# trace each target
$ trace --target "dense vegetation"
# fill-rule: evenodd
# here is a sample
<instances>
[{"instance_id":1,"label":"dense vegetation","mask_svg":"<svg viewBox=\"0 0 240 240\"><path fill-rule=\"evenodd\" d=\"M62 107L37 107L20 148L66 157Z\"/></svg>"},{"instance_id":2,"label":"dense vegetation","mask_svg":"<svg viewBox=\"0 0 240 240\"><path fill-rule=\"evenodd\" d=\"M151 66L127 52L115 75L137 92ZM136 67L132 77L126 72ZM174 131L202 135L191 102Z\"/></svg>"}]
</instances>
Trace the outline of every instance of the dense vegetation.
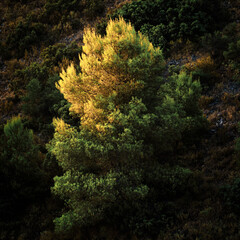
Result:
<instances>
[{"instance_id":1,"label":"dense vegetation","mask_svg":"<svg viewBox=\"0 0 240 240\"><path fill-rule=\"evenodd\" d=\"M179 40L183 41L190 40L197 41L198 38L206 33L215 31L222 27L223 23L227 19L223 17L227 14L221 6L221 0L212 0L208 1L196 0L193 1L189 0L137 0L126 4L109 17L114 18L120 15L126 20L132 23L137 31L139 30L148 36L150 41L156 46L160 46L165 51L167 51L173 41ZM99 32L104 31L100 28L104 26L104 22L99 25Z\"/></svg>"},{"instance_id":2,"label":"dense vegetation","mask_svg":"<svg viewBox=\"0 0 240 240\"><path fill-rule=\"evenodd\" d=\"M0 157L0 240L82 240L86 239L105 240L121 239L184 240L239 240L240 186L239 163L240 140L239 136L240 106L239 60L240 46L239 1L208 0L142 0L124 1L102 0L30 0L2 0L0 4L0 90L1 94Z\"/></svg>"}]
</instances>

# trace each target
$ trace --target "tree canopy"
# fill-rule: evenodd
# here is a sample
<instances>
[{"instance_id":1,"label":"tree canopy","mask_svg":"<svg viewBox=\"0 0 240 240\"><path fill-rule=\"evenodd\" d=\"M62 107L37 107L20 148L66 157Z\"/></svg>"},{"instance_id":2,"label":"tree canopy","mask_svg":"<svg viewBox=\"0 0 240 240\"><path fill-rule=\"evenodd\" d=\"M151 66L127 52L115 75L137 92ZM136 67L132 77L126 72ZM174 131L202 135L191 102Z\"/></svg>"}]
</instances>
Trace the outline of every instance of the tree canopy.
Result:
<instances>
[{"instance_id":1,"label":"tree canopy","mask_svg":"<svg viewBox=\"0 0 240 240\"><path fill-rule=\"evenodd\" d=\"M96 223L101 220L106 222L109 218L120 219L129 227L136 229L138 224L133 219L133 215L126 215L130 205L140 214L141 208L146 207L146 212L136 221L145 221L150 211L157 211L161 216L162 206L156 198L155 207L150 207L150 202L160 193L157 189L158 182L166 181L171 185L176 183L171 180L178 176L180 186L192 173L179 168L170 170L168 174L161 169L161 153L171 150L175 143L180 139L183 132L199 125L202 119L197 103L200 93L200 85L184 72L166 79L162 77L165 64L161 50L152 46L148 39L121 18L109 22L106 32L106 36L102 37L90 29L85 29L83 50L80 60L81 73L77 71L73 64L63 71L57 87L71 105L70 111L79 116L80 120L79 130L60 119L54 119L55 131L54 137L48 146L48 150L55 155L59 164L63 169L64 175L55 177L53 192L65 201L68 206L68 211L55 221L57 230L65 231L77 226L88 226ZM157 168L160 176L152 180L152 174ZM160 221L156 215L153 225Z\"/></svg>"}]
</instances>

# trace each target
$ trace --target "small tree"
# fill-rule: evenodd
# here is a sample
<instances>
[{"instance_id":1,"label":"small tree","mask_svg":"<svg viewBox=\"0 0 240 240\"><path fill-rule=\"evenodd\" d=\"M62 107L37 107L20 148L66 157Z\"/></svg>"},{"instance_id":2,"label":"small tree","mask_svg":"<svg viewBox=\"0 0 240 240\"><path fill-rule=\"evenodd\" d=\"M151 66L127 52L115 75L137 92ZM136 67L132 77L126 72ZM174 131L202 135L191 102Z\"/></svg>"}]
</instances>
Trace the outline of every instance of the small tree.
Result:
<instances>
[{"instance_id":1,"label":"small tree","mask_svg":"<svg viewBox=\"0 0 240 240\"><path fill-rule=\"evenodd\" d=\"M40 169L38 162L39 158L38 154L39 154L37 147L34 143L33 138L33 132L25 128L19 116L10 120L4 127L4 140L2 144L4 148L0 156L0 177L1 181L0 186L0 204L1 218L6 218L10 217L9 215L13 214L17 215L17 212L22 210L22 207L27 205L26 204L31 201L39 194L43 192L44 180L42 171Z\"/></svg>"},{"instance_id":2,"label":"small tree","mask_svg":"<svg viewBox=\"0 0 240 240\"><path fill-rule=\"evenodd\" d=\"M153 47L146 37L135 31L131 24L127 24L123 19L108 22L105 38L95 34L95 31L89 29L85 30L83 51L80 61L81 73L77 72L72 64L67 70L62 72L60 81L56 86L71 104L70 110L79 116L81 120L79 129L72 127L60 119L54 120L55 134L53 139L48 146L49 151L54 154L64 172L63 176L55 177L53 192L67 202L69 208L67 212L55 220L57 230L66 231L78 226L87 226L98 223L100 221L107 222L122 221L130 227L135 224L135 231L138 225L131 214L126 216L130 206L138 212L141 224L147 228L149 222L155 226L160 219L149 220L152 211L157 219L161 214L157 199L152 198L152 193L158 191L156 186L147 179L153 169L145 167L154 163L158 165L159 153L169 150L176 141L180 139L182 132L199 121L200 111L193 110L199 97L200 91L200 85L184 73L164 81L161 75L165 64L161 50ZM141 208L147 209L141 216ZM169 184L173 184L169 179Z\"/></svg>"}]
</instances>

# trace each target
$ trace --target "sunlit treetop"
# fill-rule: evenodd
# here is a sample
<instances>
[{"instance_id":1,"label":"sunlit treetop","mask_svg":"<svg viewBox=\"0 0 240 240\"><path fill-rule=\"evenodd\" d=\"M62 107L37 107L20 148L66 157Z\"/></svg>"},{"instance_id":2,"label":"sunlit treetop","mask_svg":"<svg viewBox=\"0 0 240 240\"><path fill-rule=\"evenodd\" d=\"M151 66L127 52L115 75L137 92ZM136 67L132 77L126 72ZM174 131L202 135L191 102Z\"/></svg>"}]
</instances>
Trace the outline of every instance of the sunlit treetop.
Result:
<instances>
[{"instance_id":1,"label":"sunlit treetop","mask_svg":"<svg viewBox=\"0 0 240 240\"><path fill-rule=\"evenodd\" d=\"M164 62L161 50L153 47L149 40L139 32L136 32L130 23L127 23L121 18L117 20L110 20L106 32L106 36L102 37L96 33L93 29L85 28L83 41L84 43L83 52L80 58L80 63L81 73L78 74L73 64L61 73L62 80L59 81L57 87L65 97L72 105L70 110L81 116L89 112L89 108L96 108L96 102L99 102L99 98L103 99L114 97L114 104L119 105L129 102L134 96L142 98L145 104L152 103L152 96L155 96L161 80L160 75L164 66Z\"/></svg>"}]
</instances>

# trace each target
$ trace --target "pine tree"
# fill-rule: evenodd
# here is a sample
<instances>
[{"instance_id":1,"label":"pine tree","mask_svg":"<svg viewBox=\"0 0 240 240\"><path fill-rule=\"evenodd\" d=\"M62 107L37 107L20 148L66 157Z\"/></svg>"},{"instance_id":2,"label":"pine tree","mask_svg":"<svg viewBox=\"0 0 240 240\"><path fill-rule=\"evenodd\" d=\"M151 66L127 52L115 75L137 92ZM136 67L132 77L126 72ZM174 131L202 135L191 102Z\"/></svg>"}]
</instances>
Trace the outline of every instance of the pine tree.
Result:
<instances>
[{"instance_id":1,"label":"pine tree","mask_svg":"<svg viewBox=\"0 0 240 240\"><path fill-rule=\"evenodd\" d=\"M141 226L148 228L147 220L152 212L155 217L151 224L155 226L161 217L158 201L154 196L158 196L158 184L153 185L151 178L151 172L161 168L158 162L159 153L170 150L173 144L181 138L181 133L198 122L201 115L199 111L192 111L189 100L196 108L200 92L200 84L192 81L191 77L183 73L174 76L165 81L161 76L165 65L161 50L153 47L146 37L135 31L131 24L119 19L108 23L105 37L98 36L93 29L85 29L83 52L80 59L81 72L79 74L72 64L62 72L61 79L56 86L71 105L70 110L80 118L80 125L78 129L67 124L61 119L54 119L55 131L54 137L48 146L48 150L54 155L64 172L63 176L54 177L55 185L51 190L68 204L68 211L55 220L57 231L64 231L71 230L75 227L82 227L96 224L100 221L111 223L121 221L131 229ZM167 178L159 172L158 182L161 177L172 184L175 175L181 172L184 180L189 175L189 171L173 170ZM134 216L137 211L138 217L138 221ZM143 214L141 208L146 208ZM152 168L148 165L157 166Z\"/></svg>"},{"instance_id":2,"label":"pine tree","mask_svg":"<svg viewBox=\"0 0 240 240\"><path fill-rule=\"evenodd\" d=\"M4 135L2 145L3 149L0 155L0 208L1 216L0 221L6 219L16 216L23 210L26 205L45 191L45 183L43 171L40 169L39 158L39 152L37 146L34 142L33 137L33 131L25 129L20 117L13 117L4 127Z\"/></svg>"}]
</instances>

